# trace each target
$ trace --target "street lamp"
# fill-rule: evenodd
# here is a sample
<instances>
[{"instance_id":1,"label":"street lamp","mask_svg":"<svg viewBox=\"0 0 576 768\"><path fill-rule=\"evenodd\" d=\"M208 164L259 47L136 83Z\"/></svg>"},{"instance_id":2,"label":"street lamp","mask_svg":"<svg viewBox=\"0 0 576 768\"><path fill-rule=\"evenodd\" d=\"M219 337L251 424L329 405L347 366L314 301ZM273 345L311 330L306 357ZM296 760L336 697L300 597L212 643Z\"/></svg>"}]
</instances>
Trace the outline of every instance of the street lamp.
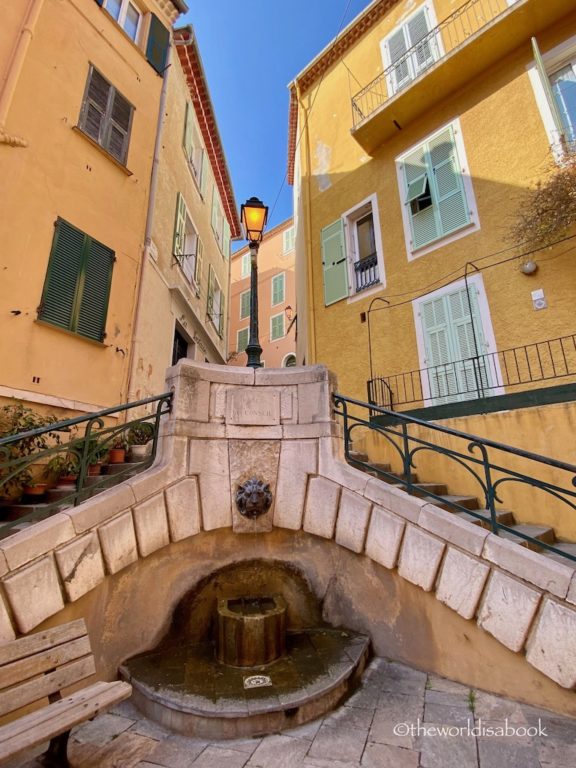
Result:
<instances>
[{"instance_id":1,"label":"street lamp","mask_svg":"<svg viewBox=\"0 0 576 768\"><path fill-rule=\"evenodd\" d=\"M249 243L251 262L250 303L250 333L246 352L248 357L247 367L257 368L262 366L260 359L262 351L258 337L258 285L257 258L259 246L267 220L268 208L257 197L252 197L241 206L241 221L245 238Z\"/></svg>"}]
</instances>

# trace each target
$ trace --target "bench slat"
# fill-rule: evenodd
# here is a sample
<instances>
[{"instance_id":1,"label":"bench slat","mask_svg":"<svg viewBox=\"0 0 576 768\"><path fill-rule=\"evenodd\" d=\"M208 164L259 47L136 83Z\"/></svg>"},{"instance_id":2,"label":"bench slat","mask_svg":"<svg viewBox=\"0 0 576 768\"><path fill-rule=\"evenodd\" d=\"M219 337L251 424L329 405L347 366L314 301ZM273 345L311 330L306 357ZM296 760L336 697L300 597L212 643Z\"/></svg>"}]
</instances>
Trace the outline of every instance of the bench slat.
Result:
<instances>
[{"instance_id":1,"label":"bench slat","mask_svg":"<svg viewBox=\"0 0 576 768\"><path fill-rule=\"evenodd\" d=\"M0 716L7 714L48 696L64 688L88 677L95 673L95 665L93 656L91 655L60 668L51 673L44 675L13 688L0 694Z\"/></svg>"},{"instance_id":2,"label":"bench slat","mask_svg":"<svg viewBox=\"0 0 576 768\"><path fill-rule=\"evenodd\" d=\"M31 747L69 730L73 727L96 716L99 712L129 697L131 693L131 686L127 683L118 681L110 683L97 683L37 711L23 717L12 723L0 727L0 760L14 756Z\"/></svg>"},{"instance_id":3,"label":"bench slat","mask_svg":"<svg viewBox=\"0 0 576 768\"><path fill-rule=\"evenodd\" d=\"M84 619L79 619L72 622L11 641L0 646L0 666L52 648L57 645L76 639L88 633Z\"/></svg>"},{"instance_id":4,"label":"bench slat","mask_svg":"<svg viewBox=\"0 0 576 768\"><path fill-rule=\"evenodd\" d=\"M0 674L0 690L24 683L34 677L43 673L57 668L72 661L91 654L90 640L85 636L36 654L27 658L20 659L4 666Z\"/></svg>"}]
</instances>

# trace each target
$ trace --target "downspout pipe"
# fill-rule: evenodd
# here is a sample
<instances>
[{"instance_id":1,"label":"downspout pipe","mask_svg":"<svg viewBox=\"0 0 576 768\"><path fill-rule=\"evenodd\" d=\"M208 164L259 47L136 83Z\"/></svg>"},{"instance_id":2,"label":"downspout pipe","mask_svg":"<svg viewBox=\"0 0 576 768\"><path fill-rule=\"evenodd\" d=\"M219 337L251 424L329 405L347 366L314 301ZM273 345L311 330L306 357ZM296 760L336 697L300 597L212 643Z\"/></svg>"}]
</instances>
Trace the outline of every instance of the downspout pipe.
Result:
<instances>
[{"instance_id":1,"label":"downspout pipe","mask_svg":"<svg viewBox=\"0 0 576 768\"><path fill-rule=\"evenodd\" d=\"M141 316L144 278L151 247L158 178L158 174L162 144L162 137L167 96L169 74L171 63L173 42L168 49L161 90L154 150L150 181L150 187L147 212L142 260L139 277L133 323L133 336L129 358L129 373L126 402L134 398L133 390L137 364L136 348L138 343L139 328Z\"/></svg>"},{"instance_id":2,"label":"downspout pipe","mask_svg":"<svg viewBox=\"0 0 576 768\"><path fill-rule=\"evenodd\" d=\"M0 91L0 144L6 144L16 147L28 147L28 142L23 138L8 134L5 130L5 125L16 88L26 57L27 52L33 37L36 24L43 6L44 0L30 0L25 18L20 28L19 36L7 65L6 76Z\"/></svg>"}]
</instances>

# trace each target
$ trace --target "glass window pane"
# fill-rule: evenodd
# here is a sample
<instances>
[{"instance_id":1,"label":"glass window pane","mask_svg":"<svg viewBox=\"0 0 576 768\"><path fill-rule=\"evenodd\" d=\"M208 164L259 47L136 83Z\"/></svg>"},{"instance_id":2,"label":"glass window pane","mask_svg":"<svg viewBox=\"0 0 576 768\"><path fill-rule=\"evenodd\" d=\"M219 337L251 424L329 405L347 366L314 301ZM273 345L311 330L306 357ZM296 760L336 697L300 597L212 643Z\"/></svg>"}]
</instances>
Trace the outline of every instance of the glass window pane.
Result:
<instances>
[{"instance_id":1,"label":"glass window pane","mask_svg":"<svg viewBox=\"0 0 576 768\"><path fill-rule=\"evenodd\" d=\"M133 5L129 4L127 10L126 17L124 23L124 29L129 36L130 36L132 40L135 40L137 31L140 14Z\"/></svg>"},{"instance_id":2,"label":"glass window pane","mask_svg":"<svg viewBox=\"0 0 576 768\"><path fill-rule=\"evenodd\" d=\"M361 260L375 254L376 252L373 219L372 214L369 215L361 219L357 222L357 232L359 252L359 259Z\"/></svg>"},{"instance_id":3,"label":"glass window pane","mask_svg":"<svg viewBox=\"0 0 576 768\"><path fill-rule=\"evenodd\" d=\"M567 138L571 141L576 140L576 74L572 65L568 65L552 75L551 74L550 80L552 88L562 119L564 126L567 131Z\"/></svg>"},{"instance_id":4,"label":"glass window pane","mask_svg":"<svg viewBox=\"0 0 576 768\"><path fill-rule=\"evenodd\" d=\"M121 8L121 0L106 0L105 4L105 8L112 17L117 21L119 17Z\"/></svg>"}]
</instances>

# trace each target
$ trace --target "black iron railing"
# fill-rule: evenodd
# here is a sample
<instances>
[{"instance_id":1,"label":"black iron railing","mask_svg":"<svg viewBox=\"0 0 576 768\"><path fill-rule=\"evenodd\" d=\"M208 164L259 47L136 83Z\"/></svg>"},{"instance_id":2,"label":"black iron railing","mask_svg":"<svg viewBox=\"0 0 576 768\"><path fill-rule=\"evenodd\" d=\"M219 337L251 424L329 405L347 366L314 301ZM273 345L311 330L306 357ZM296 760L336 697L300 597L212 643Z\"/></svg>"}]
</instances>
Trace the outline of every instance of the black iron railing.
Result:
<instances>
[{"instance_id":1,"label":"black iron railing","mask_svg":"<svg viewBox=\"0 0 576 768\"><path fill-rule=\"evenodd\" d=\"M374 253L354 263L356 286L356 292L362 291L379 282L378 267L377 254Z\"/></svg>"},{"instance_id":2,"label":"black iron railing","mask_svg":"<svg viewBox=\"0 0 576 768\"><path fill-rule=\"evenodd\" d=\"M47 517L63 509L75 506L97 493L149 467L156 457L161 417L170 412L173 394L168 392L161 395L102 410L89 415L51 423L38 428L0 438L0 538L10 535L15 527ZM118 464L106 464L113 450L119 450ZM19 403L7 408L20 409L20 413L29 411ZM128 461L122 459L122 451L128 451Z\"/></svg>"},{"instance_id":3,"label":"black iron railing","mask_svg":"<svg viewBox=\"0 0 576 768\"><path fill-rule=\"evenodd\" d=\"M334 413L343 420L345 458L351 464L402 486L410 493L420 493L420 488L414 478L418 458L425 452L432 452L438 457L444 457L462 469L472 478L480 500L485 504L492 533L498 535L504 532L573 561L576 557L552 544L544 542L499 521L496 505L505 503L504 492L514 484L526 486L532 491L542 492L548 499L554 499L571 515L576 515L576 466L453 429L421 420L336 394L334 398ZM367 428L382 437L392 456L399 463L398 472L383 469L383 465L360 460L352 455L352 442L358 428L361 432ZM426 496L458 512L463 512L484 522L487 518L482 513L428 490ZM566 482L551 482L542 475L551 470ZM387 424L378 424L372 415L387 417ZM526 467L526 472L509 466L515 462ZM532 505L539 502L538 493L531 493Z\"/></svg>"},{"instance_id":4,"label":"black iron railing","mask_svg":"<svg viewBox=\"0 0 576 768\"><path fill-rule=\"evenodd\" d=\"M419 40L400 57L352 98L353 124L357 126L397 93L409 86L411 82L442 58L509 9L506 0L469 0Z\"/></svg>"},{"instance_id":5,"label":"black iron railing","mask_svg":"<svg viewBox=\"0 0 576 768\"><path fill-rule=\"evenodd\" d=\"M370 403L386 408L417 403L428 406L492 396L498 394L520 391L523 385L531 385L536 382L548 382L576 375L576 334L543 341L430 367L368 380L368 399Z\"/></svg>"}]
</instances>

